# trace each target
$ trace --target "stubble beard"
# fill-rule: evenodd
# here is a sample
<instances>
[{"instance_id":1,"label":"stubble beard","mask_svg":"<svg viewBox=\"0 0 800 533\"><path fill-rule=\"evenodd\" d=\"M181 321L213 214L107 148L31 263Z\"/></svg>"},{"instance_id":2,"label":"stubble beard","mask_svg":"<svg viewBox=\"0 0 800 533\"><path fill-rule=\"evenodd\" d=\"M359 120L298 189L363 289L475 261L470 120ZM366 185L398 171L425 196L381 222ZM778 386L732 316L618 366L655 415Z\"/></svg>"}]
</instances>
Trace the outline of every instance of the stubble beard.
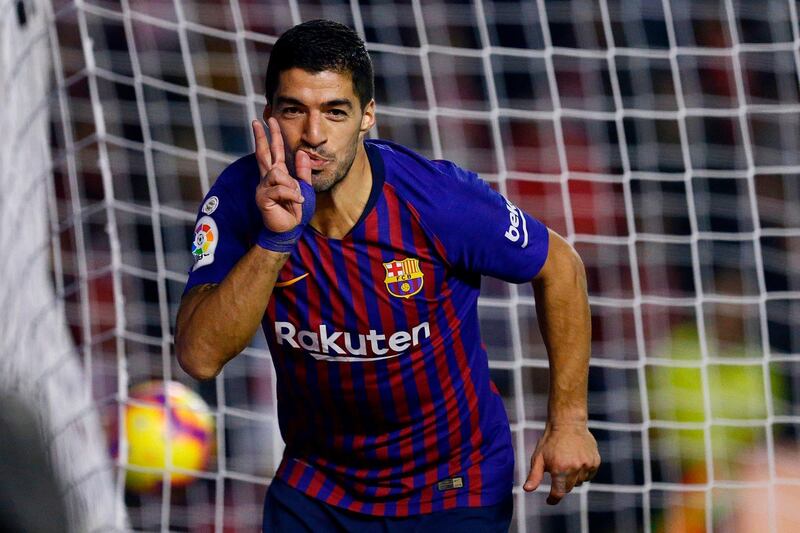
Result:
<instances>
[{"instance_id":1,"label":"stubble beard","mask_svg":"<svg viewBox=\"0 0 800 533\"><path fill-rule=\"evenodd\" d=\"M325 171L315 174L312 170L312 184L316 193L329 192L347 176L354 162L358 144L358 138L352 143L342 159L338 162L333 170L329 174Z\"/></svg>"},{"instance_id":2,"label":"stubble beard","mask_svg":"<svg viewBox=\"0 0 800 533\"><path fill-rule=\"evenodd\" d=\"M331 158L331 154L324 151L318 151L305 147L306 150L311 153L317 153L321 156L338 162L333 170L311 171L311 183L313 188L316 193L329 192L336 186L346 177L353 165L357 151L358 146L363 140L362 135L358 131L354 139L349 145L347 151L341 159L335 157ZM293 177L297 178L295 159L297 151L305 148L300 145L296 150L292 151L288 145L285 145L285 158L289 172Z\"/></svg>"}]
</instances>

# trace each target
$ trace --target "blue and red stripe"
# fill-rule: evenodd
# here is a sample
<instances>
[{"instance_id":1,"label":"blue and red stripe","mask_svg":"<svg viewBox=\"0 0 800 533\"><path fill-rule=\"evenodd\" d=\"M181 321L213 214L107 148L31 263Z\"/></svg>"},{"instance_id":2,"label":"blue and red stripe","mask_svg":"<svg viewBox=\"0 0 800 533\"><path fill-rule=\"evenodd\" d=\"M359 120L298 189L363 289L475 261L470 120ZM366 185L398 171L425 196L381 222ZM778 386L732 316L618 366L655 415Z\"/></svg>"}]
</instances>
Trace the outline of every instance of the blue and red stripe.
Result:
<instances>
[{"instance_id":1,"label":"blue and red stripe","mask_svg":"<svg viewBox=\"0 0 800 533\"><path fill-rule=\"evenodd\" d=\"M458 274L447 262L442 245L421 223L418 213L389 183L385 183L380 197L364 220L341 240L329 239L312 230L306 231L280 279L291 279L308 271L307 279L278 291L268 306L266 328L273 321L288 321L305 331L318 332L322 324L331 332L349 332L353 346L372 329L387 336L380 346L388 350L390 334L428 323L430 337L398 357L345 362L315 358L301 350L276 345L274 330L267 335L273 350L284 352L275 362L281 380L281 427L287 442L286 455L277 475L306 494L351 511L380 515L404 516L463 506L488 505L500 500L495 494L485 498L486 469L482 469L487 450L499 454L485 438L483 395L496 396L490 385L485 351L478 340L477 315L459 316L457 309L474 309L479 287L478 277ZM385 263L415 258L424 281L420 292L410 298L392 296L387 289ZM464 490L439 491L436 482L456 476L463 477ZM407 274L414 274L415 266L406 261Z\"/></svg>"}]
</instances>

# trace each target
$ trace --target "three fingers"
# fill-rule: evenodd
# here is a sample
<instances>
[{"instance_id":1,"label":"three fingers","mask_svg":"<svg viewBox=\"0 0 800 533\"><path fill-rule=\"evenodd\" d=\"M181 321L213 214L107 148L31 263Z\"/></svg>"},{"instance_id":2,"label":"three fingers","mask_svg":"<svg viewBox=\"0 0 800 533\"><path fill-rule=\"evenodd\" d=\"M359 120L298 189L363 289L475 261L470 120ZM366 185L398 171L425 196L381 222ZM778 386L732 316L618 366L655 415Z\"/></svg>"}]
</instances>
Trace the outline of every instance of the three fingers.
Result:
<instances>
[{"instance_id":1,"label":"three fingers","mask_svg":"<svg viewBox=\"0 0 800 533\"><path fill-rule=\"evenodd\" d=\"M590 475L589 470L582 468L577 471L567 472L561 472L551 473L551 489L546 501L550 505L554 505L560 502L566 495L572 491L574 487L582 485L584 481L590 481L596 472L596 468Z\"/></svg>"},{"instance_id":2,"label":"three fingers","mask_svg":"<svg viewBox=\"0 0 800 533\"><path fill-rule=\"evenodd\" d=\"M269 210L281 205L281 210L288 210L298 221L302 216L302 205L304 201L298 181L291 177L285 165L283 152L284 148L280 127L274 119L270 118L267 123L270 130L269 139L262 123L258 120L253 120L251 124L255 143L255 153L259 169L260 183L256 190L256 202L261 210Z\"/></svg>"},{"instance_id":3,"label":"three fingers","mask_svg":"<svg viewBox=\"0 0 800 533\"><path fill-rule=\"evenodd\" d=\"M550 471L551 479L551 488L546 502L551 505L555 505L576 486L581 486L583 482L592 480L597 472L597 467L585 465L577 470L557 471ZM531 460L531 467L529 475L523 487L525 491L530 492L536 490L543 480L545 471L545 463L542 454L537 451L533 456Z\"/></svg>"},{"instance_id":4,"label":"three fingers","mask_svg":"<svg viewBox=\"0 0 800 533\"><path fill-rule=\"evenodd\" d=\"M268 139L262 123L258 120L253 120L251 124L253 131L256 149L256 155L262 179L268 178L272 185L280 182L272 175L281 174L289 175L285 163L285 150L280 128L276 119L270 117L267 122L270 134ZM311 160L307 153L298 150L295 157L295 170L298 178L312 185L311 172ZM269 173L276 166L281 169L283 173Z\"/></svg>"},{"instance_id":5,"label":"three fingers","mask_svg":"<svg viewBox=\"0 0 800 533\"><path fill-rule=\"evenodd\" d=\"M578 473L557 472L559 473L551 473L551 489L546 501L548 504L553 505L559 503L561 499L573 489L578 478Z\"/></svg>"}]
</instances>

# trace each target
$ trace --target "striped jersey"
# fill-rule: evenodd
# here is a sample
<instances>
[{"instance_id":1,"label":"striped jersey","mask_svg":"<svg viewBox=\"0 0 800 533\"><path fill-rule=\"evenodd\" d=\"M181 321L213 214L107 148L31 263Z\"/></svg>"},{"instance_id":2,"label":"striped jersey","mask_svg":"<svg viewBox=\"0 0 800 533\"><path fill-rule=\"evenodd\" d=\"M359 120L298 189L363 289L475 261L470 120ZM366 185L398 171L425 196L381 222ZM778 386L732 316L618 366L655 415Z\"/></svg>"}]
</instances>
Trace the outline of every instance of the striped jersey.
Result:
<instances>
[{"instance_id":1,"label":"striped jersey","mask_svg":"<svg viewBox=\"0 0 800 533\"><path fill-rule=\"evenodd\" d=\"M343 239L327 238L308 225L280 273L262 323L276 371L279 423L286 448L276 476L307 495L352 511L382 516L407 516L457 507L485 506L498 503L512 491L514 459L509 424L501 398L489 376L488 357L480 338L477 305L482 274L517 283L529 281L539 272L547 256L548 234L545 226L494 191L474 174L446 161L432 161L390 142L367 140L365 146L373 176L372 191L361 218ZM211 188L199 212L193 245L194 264L186 289L205 283L219 283L253 244L264 223L254 200L260 172L253 154L230 164Z\"/></svg>"}]
</instances>

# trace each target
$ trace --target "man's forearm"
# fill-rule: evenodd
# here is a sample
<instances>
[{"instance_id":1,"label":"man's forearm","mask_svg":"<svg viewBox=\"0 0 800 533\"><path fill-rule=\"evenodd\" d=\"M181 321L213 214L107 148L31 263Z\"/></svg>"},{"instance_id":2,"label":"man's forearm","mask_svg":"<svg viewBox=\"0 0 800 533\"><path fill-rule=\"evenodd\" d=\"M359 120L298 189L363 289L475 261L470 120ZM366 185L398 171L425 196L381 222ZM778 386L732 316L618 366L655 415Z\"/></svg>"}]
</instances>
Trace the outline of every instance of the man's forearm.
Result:
<instances>
[{"instance_id":1,"label":"man's forearm","mask_svg":"<svg viewBox=\"0 0 800 533\"><path fill-rule=\"evenodd\" d=\"M255 245L234 267L219 285L198 287L187 295L182 302L178 315L176 331L176 349L178 360L184 370L197 379L207 379L216 375L227 362L247 346L260 324L280 270L289 255L266 250Z\"/></svg>"},{"instance_id":2,"label":"man's forearm","mask_svg":"<svg viewBox=\"0 0 800 533\"><path fill-rule=\"evenodd\" d=\"M552 425L585 424L588 418L587 405L588 370L591 336L591 323L584 267L579 257L569 245L555 234L551 234L551 246L559 247L552 263L547 265L548 271L545 276L538 276L533 282L538 320L550 361L550 383L548 413L548 423Z\"/></svg>"},{"instance_id":3,"label":"man's forearm","mask_svg":"<svg viewBox=\"0 0 800 533\"><path fill-rule=\"evenodd\" d=\"M592 479L596 473L601 461L595 440L588 428L587 392L591 334L591 326L585 272L582 262L573 247L551 230L547 261L533 282L539 326L547 349L550 363L550 383L547 424L531 458L531 467L523 488L528 492L537 490L546 472L550 472L551 484L547 504L555 505L576 486Z\"/></svg>"}]
</instances>

